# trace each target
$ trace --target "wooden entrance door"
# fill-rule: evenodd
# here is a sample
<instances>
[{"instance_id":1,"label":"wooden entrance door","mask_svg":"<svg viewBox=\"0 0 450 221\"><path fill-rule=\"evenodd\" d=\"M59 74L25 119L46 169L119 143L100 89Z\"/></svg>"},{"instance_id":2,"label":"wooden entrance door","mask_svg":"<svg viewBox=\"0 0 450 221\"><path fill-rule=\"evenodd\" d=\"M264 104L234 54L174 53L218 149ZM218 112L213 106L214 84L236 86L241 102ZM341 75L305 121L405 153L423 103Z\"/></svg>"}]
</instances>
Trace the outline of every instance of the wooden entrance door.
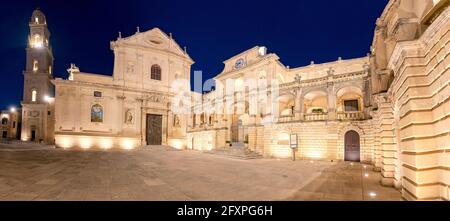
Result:
<instances>
[{"instance_id":1,"label":"wooden entrance door","mask_svg":"<svg viewBox=\"0 0 450 221\"><path fill-rule=\"evenodd\" d=\"M231 132L231 141L234 142L238 142L239 140L239 117L237 115L233 115L232 119Z\"/></svg>"},{"instance_id":2,"label":"wooden entrance door","mask_svg":"<svg viewBox=\"0 0 450 221\"><path fill-rule=\"evenodd\" d=\"M162 145L162 116L160 115L153 115L149 114L148 116L147 114L147 129L146 131L147 145Z\"/></svg>"},{"instance_id":3,"label":"wooden entrance door","mask_svg":"<svg viewBox=\"0 0 450 221\"><path fill-rule=\"evenodd\" d=\"M351 130L353 131L348 131L345 135L345 161L361 162L360 161L360 138L359 134L355 131Z\"/></svg>"}]
</instances>

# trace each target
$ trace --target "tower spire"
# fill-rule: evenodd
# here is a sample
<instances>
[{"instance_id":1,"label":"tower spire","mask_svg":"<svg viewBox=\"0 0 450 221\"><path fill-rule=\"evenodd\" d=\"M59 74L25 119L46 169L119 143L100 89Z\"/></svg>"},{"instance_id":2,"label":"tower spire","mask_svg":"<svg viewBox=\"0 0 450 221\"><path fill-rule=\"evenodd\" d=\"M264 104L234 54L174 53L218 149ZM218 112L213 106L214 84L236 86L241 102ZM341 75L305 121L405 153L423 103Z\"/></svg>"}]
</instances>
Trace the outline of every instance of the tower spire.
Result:
<instances>
[{"instance_id":1,"label":"tower spire","mask_svg":"<svg viewBox=\"0 0 450 221\"><path fill-rule=\"evenodd\" d=\"M23 92L22 109L27 113L47 113L48 103L48 98L54 95L54 88L51 81L53 78L53 63L54 59L52 49L50 43L50 33L48 29L46 17L44 13L38 8L32 12L29 24L29 33L26 54L26 64L24 74L24 81ZM22 128L22 140L38 142L43 141L47 141L48 137L47 135L48 131L43 122L48 122L48 118L47 114L37 114L34 119L28 118L28 116L22 116L23 127ZM33 122L40 122L38 123L31 123Z\"/></svg>"}]
</instances>

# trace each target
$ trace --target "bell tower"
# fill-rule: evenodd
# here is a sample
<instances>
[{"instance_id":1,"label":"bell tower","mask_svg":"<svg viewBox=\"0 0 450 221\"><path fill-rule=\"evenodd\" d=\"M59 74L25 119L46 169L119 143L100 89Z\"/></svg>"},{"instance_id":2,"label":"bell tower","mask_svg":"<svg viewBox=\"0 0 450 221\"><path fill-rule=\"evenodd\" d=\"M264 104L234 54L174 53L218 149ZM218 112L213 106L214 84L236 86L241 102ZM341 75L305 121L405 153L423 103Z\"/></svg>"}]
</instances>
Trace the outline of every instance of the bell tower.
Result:
<instances>
[{"instance_id":1,"label":"bell tower","mask_svg":"<svg viewBox=\"0 0 450 221\"><path fill-rule=\"evenodd\" d=\"M22 140L27 141L44 142L49 143L53 142L51 129L52 125L52 98L54 94L54 87L52 83L53 75L53 61L54 61L52 49L50 43L50 33L48 29L46 16L39 8L33 11L29 24L29 31L28 42L26 50L26 65L24 73L24 87L22 105L22 118Z\"/></svg>"}]
</instances>

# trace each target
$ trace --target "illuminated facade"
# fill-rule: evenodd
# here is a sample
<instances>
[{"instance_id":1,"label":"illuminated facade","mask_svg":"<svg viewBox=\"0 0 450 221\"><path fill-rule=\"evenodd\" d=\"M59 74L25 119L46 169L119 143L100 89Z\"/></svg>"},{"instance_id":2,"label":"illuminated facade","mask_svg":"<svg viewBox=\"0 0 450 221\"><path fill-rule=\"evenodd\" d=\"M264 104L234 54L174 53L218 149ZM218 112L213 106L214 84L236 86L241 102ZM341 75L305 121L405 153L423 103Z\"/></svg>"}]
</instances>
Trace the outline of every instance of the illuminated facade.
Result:
<instances>
[{"instance_id":1,"label":"illuminated facade","mask_svg":"<svg viewBox=\"0 0 450 221\"><path fill-rule=\"evenodd\" d=\"M126 38L119 37L116 41L111 42L111 49L114 53L115 57L114 71L112 76L101 75L81 72L79 68L74 65L68 70L70 74L68 80L56 79L53 82L56 88L55 105L55 138L56 146L64 148L95 148L108 149L112 148L131 149L145 145L171 145L183 149L186 137L186 117L182 115L176 115L171 112L171 103L175 94L171 87L174 80L190 81L190 67L193 63L192 59L173 39L171 35L167 35L157 28L142 33L138 32L133 36ZM188 88L186 92L187 100L191 96Z\"/></svg>"},{"instance_id":2,"label":"illuminated facade","mask_svg":"<svg viewBox=\"0 0 450 221\"><path fill-rule=\"evenodd\" d=\"M450 200L450 149L450 86L450 55L450 0L399 0L390 2L377 22L371 55L372 86L374 105L372 109L373 125L375 132L374 150L375 154L372 161L381 172L383 177L382 183L386 185L392 185L402 189L403 197L409 200Z\"/></svg>"},{"instance_id":3,"label":"illuminated facade","mask_svg":"<svg viewBox=\"0 0 450 221\"><path fill-rule=\"evenodd\" d=\"M63 148L115 148L130 149L147 145L167 145L182 149L209 151L217 149L244 148L268 157L287 158L292 156L291 135L297 135L298 148L294 150L298 158L306 159L360 161L372 164L383 175L382 184L402 189L403 197L408 200L449 200L450 170L450 133L449 73L450 59L450 0L391 0L378 20L371 52L365 57L347 60L339 59L333 62L293 68L283 65L276 54L267 53L267 48L257 46L227 60L223 71L214 78L215 88L204 85L209 93L201 94L193 92L181 82L190 82L190 68L193 62L187 53L169 36L157 28L125 38L120 37L110 45L115 57L113 76L84 73L73 64L68 79L53 79L51 71L53 62L45 16L38 10L33 13L27 56L24 93L22 139L49 142ZM55 85L55 97L51 98L52 86Z\"/></svg>"},{"instance_id":4,"label":"illuminated facade","mask_svg":"<svg viewBox=\"0 0 450 221\"><path fill-rule=\"evenodd\" d=\"M20 110L15 109L17 108L12 107L10 110L6 111L1 111L0 114L0 141L3 141L20 139L21 127L21 119L22 119Z\"/></svg>"},{"instance_id":5,"label":"illuminated facade","mask_svg":"<svg viewBox=\"0 0 450 221\"><path fill-rule=\"evenodd\" d=\"M21 139L24 141L29 141L50 143L54 143L54 113L52 100L48 98L53 97L54 91L54 87L51 81L53 78L52 70L53 66L53 55L52 48L50 44L50 33L47 26L47 21L45 15L38 9L33 12L29 25L30 30L28 40L28 45L26 49L26 67L23 73L24 77L24 85L22 105L22 118Z\"/></svg>"},{"instance_id":6,"label":"illuminated facade","mask_svg":"<svg viewBox=\"0 0 450 221\"><path fill-rule=\"evenodd\" d=\"M450 141L449 69L450 63L450 0L391 0L378 20L371 52L368 57L350 60L339 60L335 62L292 69L281 64L275 54L258 54L259 47L247 51L225 62L225 70L214 79L220 84L232 78L235 87L226 86L205 95L197 95L199 101L194 107L189 125L188 148L200 150L209 150L226 146L243 146L269 157L290 157L292 153L290 146L290 134L298 135L299 148L295 151L298 157L305 159L358 160L373 164L382 175L382 184L399 188L406 200L450 200L450 157L449 153ZM261 102L260 88L248 88L245 83L248 78L257 79L267 78L279 85L277 90L263 90L267 98ZM240 113L227 114L227 111L211 112L210 104L225 103L230 100L234 102L231 108L226 105L221 109L243 109ZM268 112L265 107L275 104L276 108ZM252 113L251 108L258 110Z\"/></svg>"},{"instance_id":7,"label":"illuminated facade","mask_svg":"<svg viewBox=\"0 0 450 221\"><path fill-rule=\"evenodd\" d=\"M370 72L369 57L349 60L340 59L335 62L323 64L312 64L308 66L292 69L281 64L277 55L273 54L267 54L265 47L256 47L225 61L225 70L215 78L216 84L226 86L217 86L216 90L203 96L203 102L194 102L193 114L189 123L189 147L198 150L209 150L223 147L230 143L236 146L246 145L249 149L270 157L292 157L289 134L297 134L300 146L296 154L300 157L316 159L345 159L344 138L347 132L356 131L361 138L361 155L352 160L370 161L374 153L372 149L374 137L370 119ZM251 81L257 82L256 87L252 87Z\"/></svg>"}]
</instances>

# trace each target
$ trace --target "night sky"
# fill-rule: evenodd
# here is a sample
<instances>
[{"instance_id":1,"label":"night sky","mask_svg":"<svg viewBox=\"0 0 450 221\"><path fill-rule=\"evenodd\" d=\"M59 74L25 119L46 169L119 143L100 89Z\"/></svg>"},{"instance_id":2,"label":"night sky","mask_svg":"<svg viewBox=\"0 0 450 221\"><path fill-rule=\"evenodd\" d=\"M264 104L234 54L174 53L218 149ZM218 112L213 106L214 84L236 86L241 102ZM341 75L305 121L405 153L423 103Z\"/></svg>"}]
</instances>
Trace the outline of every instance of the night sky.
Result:
<instances>
[{"instance_id":1,"label":"night sky","mask_svg":"<svg viewBox=\"0 0 450 221\"><path fill-rule=\"evenodd\" d=\"M268 47L269 53L276 53L285 65L295 67L307 65L313 60L317 63L333 61L340 57L345 59L365 56L369 52L376 20L381 14L388 0L316 0L268 1L264 0L254 1L219 1L123 0L119 1L109 0L68 0L60 1L16 0L2 2L2 13L0 17L0 65L1 69L0 92L0 109L6 109L12 105L20 106L23 90L23 71L25 67L25 51L28 33L28 24L33 10L38 7L46 14L49 27L52 34L51 41L55 58L55 77L68 78L66 70L72 61L84 72L112 75L113 65L113 54L109 47L109 42L116 39L120 30L125 38L135 33L138 25L142 33L156 26L167 33L171 32L181 47L187 46L188 52L195 62L191 70L203 70L203 80L213 77L223 70L223 61L257 45Z\"/></svg>"}]
</instances>

